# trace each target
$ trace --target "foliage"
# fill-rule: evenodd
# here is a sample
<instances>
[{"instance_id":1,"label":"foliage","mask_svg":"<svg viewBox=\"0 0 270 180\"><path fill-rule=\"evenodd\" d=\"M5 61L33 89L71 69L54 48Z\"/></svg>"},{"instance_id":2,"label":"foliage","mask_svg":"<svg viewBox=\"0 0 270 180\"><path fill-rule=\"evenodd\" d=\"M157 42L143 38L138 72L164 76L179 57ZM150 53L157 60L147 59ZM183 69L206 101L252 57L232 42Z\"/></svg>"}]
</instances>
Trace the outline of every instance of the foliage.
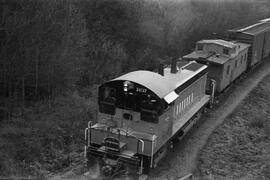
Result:
<instances>
[{"instance_id":1,"label":"foliage","mask_svg":"<svg viewBox=\"0 0 270 180\"><path fill-rule=\"evenodd\" d=\"M95 118L92 116L95 111L94 101L87 101L76 93L75 93L68 97L59 97L50 103L46 102L39 102L38 106L29 108L26 109L25 120L19 117L15 118L11 120L2 122L0 128L0 159L0 176L15 175L19 176L28 175L36 176L37 174L44 176L48 174L48 171L52 172L56 172L68 167L78 157L83 158L81 154L84 146L84 130L85 126L89 120Z\"/></svg>"},{"instance_id":2,"label":"foliage","mask_svg":"<svg viewBox=\"0 0 270 180\"><path fill-rule=\"evenodd\" d=\"M199 177L208 177L208 179L269 179L269 173L270 168L269 163L270 142L269 135L269 130L270 104L269 102L270 98L269 94L270 80L269 74L248 96L241 104L224 122L221 126L216 129L209 139L202 151L199 158L198 165Z\"/></svg>"},{"instance_id":3,"label":"foliage","mask_svg":"<svg viewBox=\"0 0 270 180\"><path fill-rule=\"evenodd\" d=\"M131 0L127 1L119 0L98 0L78 1L72 0L52 1L48 0L42 1L27 0L17 1L3 1L1 3L2 16L0 18L1 29L0 60L0 78L1 94L15 101L43 97L53 96L71 89L84 87L107 80L128 71L138 69L154 69L161 59L167 59L172 56L177 57L189 52L193 48L196 41L205 38L225 37L225 30L234 27L252 23L261 18L269 15L269 11L261 7L266 2L256 3L249 1L201 1L197 0L181 1L165 1Z\"/></svg>"}]
</instances>

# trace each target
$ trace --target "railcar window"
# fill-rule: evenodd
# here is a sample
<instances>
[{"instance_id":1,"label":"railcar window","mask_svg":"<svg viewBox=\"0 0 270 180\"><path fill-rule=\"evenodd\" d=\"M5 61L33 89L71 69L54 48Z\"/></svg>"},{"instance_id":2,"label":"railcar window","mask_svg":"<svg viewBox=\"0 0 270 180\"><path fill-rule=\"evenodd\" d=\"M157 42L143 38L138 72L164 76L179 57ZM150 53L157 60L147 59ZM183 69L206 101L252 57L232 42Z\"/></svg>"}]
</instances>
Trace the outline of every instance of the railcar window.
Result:
<instances>
[{"instance_id":1,"label":"railcar window","mask_svg":"<svg viewBox=\"0 0 270 180\"><path fill-rule=\"evenodd\" d=\"M203 49L203 45L201 44L197 44L197 49L198 51L202 51Z\"/></svg>"},{"instance_id":2,"label":"railcar window","mask_svg":"<svg viewBox=\"0 0 270 180\"><path fill-rule=\"evenodd\" d=\"M227 48L223 48L223 54L229 55L227 54L229 54L229 49Z\"/></svg>"},{"instance_id":3,"label":"railcar window","mask_svg":"<svg viewBox=\"0 0 270 180\"><path fill-rule=\"evenodd\" d=\"M230 66L227 66L227 75L229 75L230 71Z\"/></svg>"}]
</instances>

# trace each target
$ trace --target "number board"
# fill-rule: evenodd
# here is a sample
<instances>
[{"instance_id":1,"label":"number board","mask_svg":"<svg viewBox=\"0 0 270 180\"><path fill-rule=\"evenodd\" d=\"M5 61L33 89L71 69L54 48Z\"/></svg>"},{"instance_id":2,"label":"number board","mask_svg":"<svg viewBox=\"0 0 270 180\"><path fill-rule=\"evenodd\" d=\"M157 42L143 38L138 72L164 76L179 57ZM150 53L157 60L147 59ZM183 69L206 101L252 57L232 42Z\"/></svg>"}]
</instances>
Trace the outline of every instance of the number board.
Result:
<instances>
[{"instance_id":1,"label":"number board","mask_svg":"<svg viewBox=\"0 0 270 180\"><path fill-rule=\"evenodd\" d=\"M138 87L136 89L137 92L146 93L147 91L147 89Z\"/></svg>"}]
</instances>

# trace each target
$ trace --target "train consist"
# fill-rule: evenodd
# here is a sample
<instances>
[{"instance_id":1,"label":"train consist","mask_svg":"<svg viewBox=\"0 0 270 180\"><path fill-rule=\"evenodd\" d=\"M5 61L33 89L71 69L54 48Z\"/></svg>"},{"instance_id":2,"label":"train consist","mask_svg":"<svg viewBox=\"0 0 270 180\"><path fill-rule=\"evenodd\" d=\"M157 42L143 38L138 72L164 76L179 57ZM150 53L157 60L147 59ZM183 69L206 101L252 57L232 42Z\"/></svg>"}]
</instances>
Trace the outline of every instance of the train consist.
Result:
<instances>
[{"instance_id":1,"label":"train consist","mask_svg":"<svg viewBox=\"0 0 270 180\"><path fill-rule=\"evenodd\" d=\"M179 61L173 59L170 67L166 67L160 66L158 72L142 71L136 71L128 73L105 83L100 86L98 92L98 103L99 109L97 123L93 124L90 121L85 131L85 156L89 161L92 157L96 157L100 159L102 164L102 170L105 175L109 176L121 169L135 169L138 174L147 174L151 168L155 168L160 160L166 155L167 148L171 145L172 140L183 137L199 118L201 112L211 104L216 96L224 91L229 85L243 74L270 55L270 19L265 19L251 26L228 31L230 41L218 39L212 40L202 40L197 42L195 51L185 56Z\"/></svg>"}]
</instances>

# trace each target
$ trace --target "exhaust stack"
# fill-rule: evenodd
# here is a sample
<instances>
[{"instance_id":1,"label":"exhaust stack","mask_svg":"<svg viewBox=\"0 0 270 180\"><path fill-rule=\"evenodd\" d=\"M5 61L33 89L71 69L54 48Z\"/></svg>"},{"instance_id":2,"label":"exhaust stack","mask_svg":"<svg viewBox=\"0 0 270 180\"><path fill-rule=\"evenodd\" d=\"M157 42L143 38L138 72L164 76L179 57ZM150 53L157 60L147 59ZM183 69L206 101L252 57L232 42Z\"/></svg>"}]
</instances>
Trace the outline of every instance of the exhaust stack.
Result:
<instances>
[{"instance_id":1,"label":"exhaust stack","mask_svg":"<svg viewBox=\"0 0 270 180\"><path fill-rule=\"evenodd\" d=\"M177 73L177 58L172 58L171 67L171 73L173 73L173 74Z\"/></svg>"},{"instance_id":2,"label":"exhaust stack","mask_svg":"<svg viewBox=\"0 0 270 180\"><path fill-rule=\"evenodd\" d=\"M158 74L159 74L163 76L164 76L164 66L161 62L161 64L159 64L158 70Z\"/></svg>"}]
</instances>

